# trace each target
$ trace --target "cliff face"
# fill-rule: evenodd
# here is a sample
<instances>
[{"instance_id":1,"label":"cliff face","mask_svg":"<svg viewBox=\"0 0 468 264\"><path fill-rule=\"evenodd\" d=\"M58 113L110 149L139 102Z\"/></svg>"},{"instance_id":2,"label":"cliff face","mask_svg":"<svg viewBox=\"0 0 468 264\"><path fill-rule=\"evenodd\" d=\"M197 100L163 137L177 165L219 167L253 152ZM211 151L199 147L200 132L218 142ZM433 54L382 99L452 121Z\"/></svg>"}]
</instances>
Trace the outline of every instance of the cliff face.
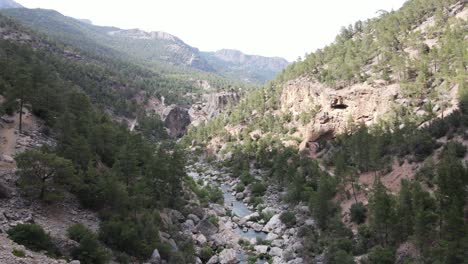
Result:
<instances>
[{"instance_id":1,"label":"cliff face","mask_svg":"<svg viewBox=\"0 0 468 264\"><path fill-rule=\"evenodd\" d=\"M173 105L167 108L166 108L163 114L163 118L165 126L168 130L170 136L174 138L178 138L182 136L187 132L187 128L190 123L190 117L186 109L175 105Z\"/></svg>"},{"instance_id":2,"label":"cliff face","mask_svg":"<svg viewBox=\"0 0 468 264\"><path fill-rule=\"evenodd\" d=\"M199 124L217 116L228 106L237 104L240 99L240 95L235 92L221 92L219 93L205 94L202 99L202 101L195 104L189 109L190 119L191 117L191 123L195 126L199 125Z\"/></svg>"},{"instance_id":3,"label":"cliff face","mask_svg":"<svg viewBox=\"0 0 468 264\"><path fill-rule=\"evenodd\" d=\"M429 116L446 116L457 108L457 101L458 88L457 84L444 90L440 87L440 93L438 97L429 99L429 95L418 99L413 99L404 94L404 89L398 84L387 85L383 82L365 83L353 85L340 90L333 89L323 84L303 78L289 81L284 85L281 96L281 112L293 114L292 122L288 126L297 128L296 135L303 139L301 147L305 147L306 143L316 141L323 136L343 133L352 124L364 123L368 126L377 123L381 120L389 120L397 117L402 109L416 115L422 124ZM306 120L301 121L301 117Z\"/></svg>"}]
</instances>

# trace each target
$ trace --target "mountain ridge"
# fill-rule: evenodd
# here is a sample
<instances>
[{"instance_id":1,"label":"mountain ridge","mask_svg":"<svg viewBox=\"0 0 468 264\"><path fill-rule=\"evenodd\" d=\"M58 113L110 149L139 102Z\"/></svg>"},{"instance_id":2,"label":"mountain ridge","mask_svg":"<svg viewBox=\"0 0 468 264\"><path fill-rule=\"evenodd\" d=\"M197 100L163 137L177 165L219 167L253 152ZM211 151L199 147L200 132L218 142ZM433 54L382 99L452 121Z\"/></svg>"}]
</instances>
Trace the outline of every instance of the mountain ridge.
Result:
<instances>
[{"instance_id":1,"label":"mountain ridge","mask_svg":"<svg viewBox=\"0 0 468 264\"><path fill-rule=\"evenodd\" d=\"M131 29L122 29L110 26L97 26L82 20L65 16L55 10L39 9L3 9L4 13L26 24L34 29L56 38L60 41L64 41L72 45L81 44L90 49L112 50L116 54L125 54L151 64L157 64L161 66L167 65L184 68L191 68L209 73L217 74L223 77L241 81L250 84L261 84L271 79L287 65L284 60L278 63L279 59L259 56L242 55L251 60L260 60L260 63L242 65L239 61L233 64L212 56L206 56L211 52L204 52L186 43L180 38L169 33L158 31L148 32L137 28ZM79 24L74 22L79 20Z\"/></svg>"}]
</instances>

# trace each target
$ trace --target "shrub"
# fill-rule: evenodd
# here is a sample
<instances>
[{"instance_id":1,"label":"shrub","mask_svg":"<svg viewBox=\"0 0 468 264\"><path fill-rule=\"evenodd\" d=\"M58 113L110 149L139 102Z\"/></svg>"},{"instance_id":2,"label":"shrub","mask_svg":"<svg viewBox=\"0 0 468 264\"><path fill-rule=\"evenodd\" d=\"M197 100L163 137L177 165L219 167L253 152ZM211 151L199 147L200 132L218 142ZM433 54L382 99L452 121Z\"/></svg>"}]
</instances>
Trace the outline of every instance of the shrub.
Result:
<instances>
[{"instance_id":1,"label":"shrub","mask_svg":"<svg viewBox=\"0 0 468 264\"><path fill-rule=\"evenodd\" d=\"M241 174L240 179L241 181L244 186L248 185L255 181L255 178L251 175L250 175L248 171L245 171Z\"/></svg>"},{"instance_id":2,"label":"shrub","mask_svg":"<svg viewBox=\"0 0 468 264\"><path fill-rule=\"evenodd\" d=\"M358 202L353 204L350 209L351 219L354 222L358 224L364 223L366 219L366 215L367 211L366 207L364 206L362 202Z\"/></svg>"},{"instance_id":3,"label":"shrub","mask_svg":"<svg viewBox=\"0 0 468 264\"><path fill-rule=\"evenodd\" d=\"M285 224L288 228L294 226L296 223L296 218L295 214L289 211L284 211L280 216L280 218L281 222Z\"/></svg>"},{"instance_id":4,"label":"shrub","mask_svg":"<svg viewBox=\"0 0 468 264\"><path fill-rule=\"evenodd\" d=\"M224 198L223 193L221 189L217 187L213 187L208 189L209 197L210 201L213 203L223 204L224 202Z\"/></svg>"},{"instance_id":5,"label":"shrub","mask_svg":"<svg viewBox=\"0 0 468 264\"><path fill-rule=\"evenodd\" d=\"M79 243L79 246L72 250L71 256L75 259L80 260L81 263L90 264L100 264L107 263L108 259L109 259L109 255L106 249L101 246L95 236L91 236L85 235Z\"/></svg>"},{"instance_id":6,"label":"shrub","mask_svg":"<svg viewBox=\"0 0 468 264\"><path fill-rule=\"evenodd\" d=\"M207 262L214 254L214 252L212 248L208 246L204 246L200 251L200 258L203 262Z\"/></svg>"},{"instance_id":7,"label":"shrub","mask_svg":"<svg viewBox=\"0 0 468 264\"><path fill-rule=\"evenodd\" d=\"M79 246L73 249L71 255L75 259L79 260L83 263L98 264L106 263L108 261L109 257L107 250L100 245L95 234L85 226L81 224L76 224L69 227L67 231L69 238L77 242L79 242Z\"/></svg>"},{"instance_id":8,"label":"shrub","mask_svg":"<svg viewBox=\"0 0 468 264\"><path fill-rule=\"evenodd\" d=\"M251 185L251 191L254 196L263 196L267 188L265 185L260 182L256 182L252 184Z\"/></svg>"},{"instance_id":9,"label":"shrub","mask_svg":"<svg viewBox=\"0 0 468 264\"><path fill-rule=\"evenodd\" d=\"M24 251L19 249L15 249L17 248L13 249L12 254L17 257L24 258L26 255Z\"/></svg>"},{"instance_id":10,"label":"shrub","mask_svg":"<svg viewBox=\"0 0 468 264\"><path fill-rule=\"evenodd\" d=\"M70 226L67 231L67 234L69 238L75 241L80 242L84 237L89 236L94 236L94 233L82 224L77 224Z\"/></svg>"},{"instance_id":11,"label":"shrub","mask_svg":"<svg viewBox=\"0 0 468 264\"><path fill-rule=\"evenodd\" d=\"M214 215L210 215L208 218L208 219L213 225L218 226L219 219L218 217Z\"/></svg>"},{"instance_id":12,"label":"shrub","mask_svg":"<svg viewBox=\"0 0 468 264\"><path fill-rule=\"evenodd\" d=\"M236 192L243 192L245 189L245 185L241 182L242 183L238 183L236 186Z\"/></svg>"},{"instance_id":13,"label":"shrub","mask_svg":"<svg viewBox=\"0 0 468 264\"><path fill-rule=\"evenodd\" d=\"M23 245L29 249L35 251L39 251L44 250L52 254L56 254L57 252L56 248L52 242L50 237L44 230L41 226L34 224L19 224L12 228L7 232L10 238L15 242L19 244Z\"/></svg>"}]
</instances>

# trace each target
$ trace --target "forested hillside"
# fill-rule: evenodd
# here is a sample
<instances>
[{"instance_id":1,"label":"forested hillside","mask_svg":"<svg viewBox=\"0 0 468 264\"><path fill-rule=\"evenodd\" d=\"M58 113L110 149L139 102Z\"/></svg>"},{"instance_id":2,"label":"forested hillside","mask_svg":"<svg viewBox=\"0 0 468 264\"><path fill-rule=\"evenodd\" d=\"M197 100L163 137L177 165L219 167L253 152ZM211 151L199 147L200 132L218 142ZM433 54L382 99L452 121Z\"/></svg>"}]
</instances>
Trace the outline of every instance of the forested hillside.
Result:
<instances>
[{"instance_id":1,"label":"forested hillside","mask_svg":"<svg viewBox=\"0 0 468 264\"><path fill-rule=\"evenodd\" d=\"M92 52L107 57L115 57L147 67L157 72L172 76L181 80L207 80L219 89L230 87L244 86L248 84L261 84L270 79L277 73L283 69L286 65L272 69L265 67L242 69L243 64L231 66L236 69L235 73L230 72L231 65L225 64L218 64L206 60L199 50L185 43L177 37L165 32L147 32L137 29L126 30L112 27L102 27L83 22L73 18L67 17L53 10L33 9L7 9L2 12L12 17L55 40L78 48L87 52ZM261 73L264 68L273 73L265 76ZM263 58L267 61L275 59Z\"/></svg>"},{"instance_id":2,"label":"forested hillside","mask_svg":"<svg viewBox=\"0 0 468 264\"><path fill-rule=\"evenodd\" d=\"M344 27L333 43L304 57L289 66L262 90L253 91L226 115L217 117L203 126L192 128L185 139L186 144L196 149L197 145L206 148L208 154L224 160L243 181L252 171L252 167L265 169L269 172L262 179L263 183L283 187L283 199L296 207L288 213L296 213L306 204L312 218L316 220L316 228L298 226L304 247L302 253L305 263L422 263L464 263L468 246L466 213L468 173L466 163L468 56L468 10L464 1L410 0L400 10L380 13L379 17ZM256 202L262 209L262 200Z\"/></svg>"},{"instance_id":3,"label":"forested hillside","mask_svg":"<svg viewBox=\"0 0 468 264\"><path fill-rule=\"evenodd\" d=\"M101 221L97 234L77 226L77 235L69 235L78 243L72 254L74 258L80 259L85 263L106 263L111 257L125 263L131 260L147 260L155 249L159 249L164 258L176 263L190 263L194 256L190 238L182 236L178 238L180 250L176 253L170 253L167 242L161 241L159 234L161 229L159 211L165 208L181 208L186 202L182 197L182 183L185 178L183 153L170 143L162 141L167 135L158 119L153 120L149 117L142 117L141 133L131 133L126 126L116 123L106 110L114 109L116 114L132 116L138 114L139 105L130 101L132 94L145 91L145 83L149 86L156 76L134 66L126 68L124 64L109 64L104 60L88 57L47 41L4 16L0 16L1 37L0 46L0 90L2 97L2 114L18 116L17 111L31 112L46 122L42 134L53 137L55 144L25 151L15 157L18 166L19 186L22 195L34 203L55 204L69 201L69 194L75 195L83 207L88 208L98 213ZM48 242L35 241L28 225L18 225L16 229L9 231L10 237L20 244L23 238L32 244L39 243L36 250L45 250L59 258L63 253ZM113 254L99 246L98 239L110 249L115 250ZM134 75L143 76L148 75L147 79L133 79ZM23 132L20 125L19 135L24 136ZM2 146L2 156L7 155ZM165 229L172 234L177 235L174 231ZM2 176L5 169L2 164Z\"/></svg>"}]
</instances>

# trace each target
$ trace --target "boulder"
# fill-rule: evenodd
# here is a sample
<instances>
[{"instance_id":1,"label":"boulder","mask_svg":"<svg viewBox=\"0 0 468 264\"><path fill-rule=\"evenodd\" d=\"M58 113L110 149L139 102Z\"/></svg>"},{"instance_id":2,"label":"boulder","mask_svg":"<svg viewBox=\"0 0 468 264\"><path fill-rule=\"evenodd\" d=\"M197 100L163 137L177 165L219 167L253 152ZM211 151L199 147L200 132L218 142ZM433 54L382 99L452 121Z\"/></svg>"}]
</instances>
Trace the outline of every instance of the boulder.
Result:
<instances>
[{"instance_id":1,"label":"boulder","mask_svg":"<svg viewBox=\"0 0 468 264\"><path fill-rule=\"evenodd\" d=\"M268 250L268 246L266 245L258 245L254 247L255 251L260 254L266 254Z\"/></svg>"},{"instance_id":2,"label":"boulder","mask_svg":"<svg viewBox=\"0 0 468 264\"><path fill-rule=\"evenodd\" d=\"M284 228L284 224L281 222L280 218L280 214L277 214L273 216L264 227L263 230L263 231L267 232L271 232L273 230L280 228L280 229Z\"/></svg>"},{"instance_id":3,"label":"boulder","mask_svg":"<svg viewBox=\"0 0 468 264\"><path fill-rule=\"evenodd\" d=\"M218 264L219 262L219 258L216 254L215 256L211 257L209 260L206 264Z\"/></svg>"},{"instance_id":4,"label":"boulder","mask_svg":"<svg viewBox=\"0 0 468 264\"><path fill-rule=\"evenodd\" d=\"M184 229L189 230L193 230L195 226L194 221L190 219L189 219L187 220L183 223L183 225Z\"/></svg>"},{"instance_id":5,"label":"boulder","mask_svg":"<svg viewBox=\"0 0 468 264\"><path fill-rule=\"evenodd\" d=\"M268 233L267 238L266 236L266 240L272 241L277 239L278 237L278 235L273 233Z\"/></svg>"},{"instance_id":6,"label":"boulder","mask_svg":"<svg viewBox=\"0 0 468 264\"><path fill-rule=\"evenodd\" d=\"M197 231L201 233L207 237L217 233L218 229L214 224L209 221L209 219L205 218L198 223L195 228Z\"/></svg>"},{"instance_id":7,"label":"boulder","mask_svg":"<svg viewBox=\"0 0 468 264\"><path fill-rule=\"evenodd\" d=\"M256 232L261 232L263 228L264 227L260 224L258 223L254 223L253 222L252 227Z\"/></svg>"},{"instance_id":8,"label":"boulder","mask_svg":"<svg viewBox=\"0 0 468 264\"><path fill-rule=\"evenodd\" d=\"M200 218L194 214L189 214L187 217L187 218L192 220L195 224L199 222L200 220Z\"/></svg>"},{"instance_id":9,"label":"boulder","mask_svg":"<svg viewBox=\"0 0 468 264\"><path fill-rule=\"evenodd\" d=\"M239 200L245 199L244 198L244 193L237 193L235 196L236 199Z\"/></svg>"},{"instance_id":10,"label":"boulder","mask_svg":"<svg viewBox=\"0 0 468 264\"><path fill-rule=\"evenodd\" d=\"M207 242L207 238L202 234L200 234L195 237L195 241L200 245L202 245L206 243Z\"/></svg>"},{"instance_id":11,"label":"boulder","mask_svg":"<svg viewBox=\"0 0 468 264\"><path fill-rule=\"evenodd\" d=\"M236 250L232 249L224 249L219 255L219 263L224 264L234 264L239 263L239 259L238 261L237 256Z\"/></svg>"},{"instance_id":12,"label":"boulder","mask_svg":"<svg viewBox=\"0 0 468 264\"><path fill-rule=\"evenodd\" d=\"M4 154L2 155L1 156L1 161L3 161L9 163L14 163L14 160L11 156Z\"/></svg>"},{"instance_id":13,"label":"boulder","mask_svg":"<svg viewBox=\"0 0 468 264\"><path fill-rule=\"evenodd\" d=\"M219 204L210 204L210 207L216 214L221 216L226 215L226 211L224 207L225 206L223 206Z\"/></svg>"},{"instance_id":14,"label":"boulder","mask_svg":"<svg viewBox=\"0 0 468 264\"><path fill-rule=\"evenodd\" d=\"M254 213L248 215L243 218L247 221L256 221L259 217L260 219L260 216L258 212L254 212Z\"/></svg>"},{"instance_id":15,"label":"boulder","mask_svg":"<svg viewBox=\"0 0 468 264\"><path fill-rule=\"evenodd\" d=\"M149 261L149 263L154 264L161 264L162 262L161 257L158 250L156 248L153 252Z\"/></svg>"},{"instance_id":16,"label":"boulder","mask_svg":"<svg viewBox=\"0 0 468 264\"><path fill-rule=\"evenodd\" d=\"M282 257L283 251L281 248L277 247L272 247L269 252L270 255L273 256Z\"/></svg>"},{"instance_id":17,"label":"boulder","mask_svg":"<svg viewBox=\"0 0 468 264\"><path fill-rule=\"evenodd\" d=\"M296 258L292 260L291 260L288 262L286 263L291 264L303 264L304 262L305 261L301 258Z\"/></svg>"},{"instance_id":18,"label":"boulder","mask_svg":"<svg viewBox=\"0 0 468 264\"><path fill-rule=\"evenodd\" d=\"M12 197L12 195L13 191L8 187L4 184L0 182L0 199L8 199Z\"/></svg>"}]
</instances>

